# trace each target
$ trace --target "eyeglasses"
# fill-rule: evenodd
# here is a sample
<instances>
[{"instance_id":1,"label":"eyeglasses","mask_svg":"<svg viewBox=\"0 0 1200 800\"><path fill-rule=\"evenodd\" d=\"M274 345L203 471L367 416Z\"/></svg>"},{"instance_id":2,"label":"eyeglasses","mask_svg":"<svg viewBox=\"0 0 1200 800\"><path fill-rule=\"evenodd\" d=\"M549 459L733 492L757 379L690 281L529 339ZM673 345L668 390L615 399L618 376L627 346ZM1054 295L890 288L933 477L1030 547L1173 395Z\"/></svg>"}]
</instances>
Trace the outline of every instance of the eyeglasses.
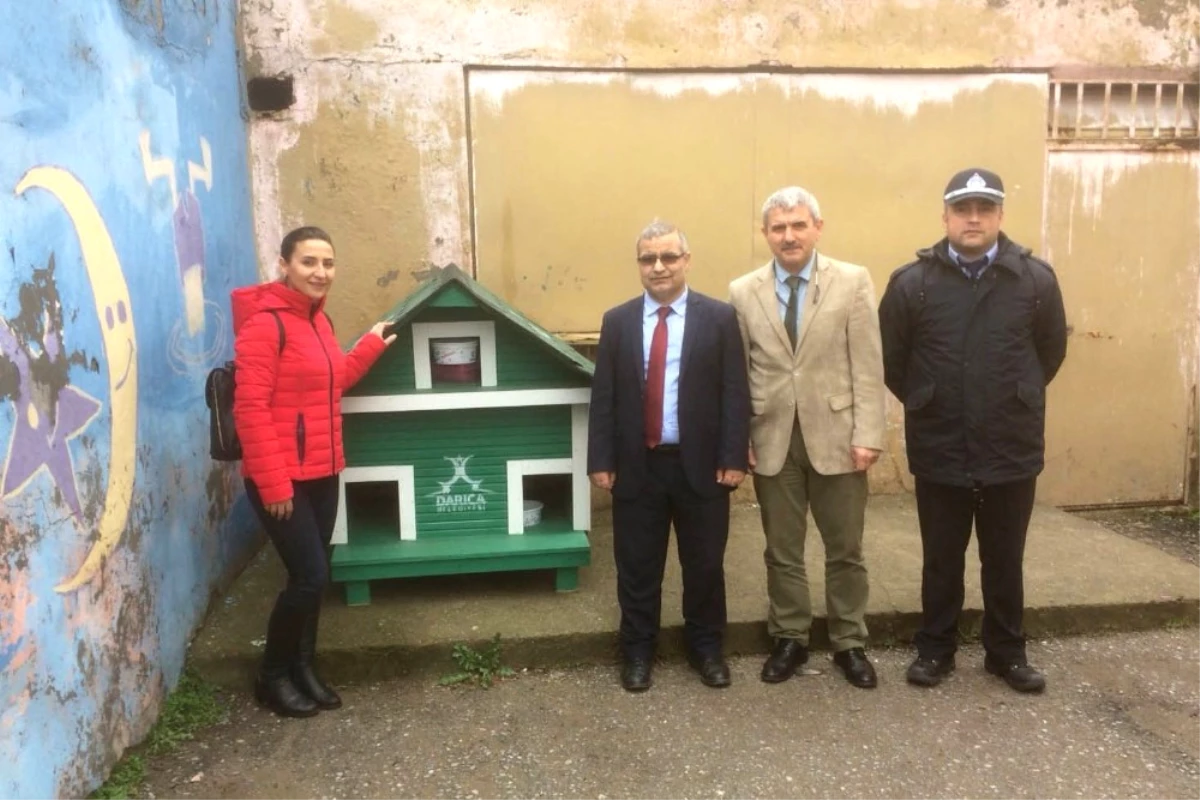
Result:
<instances>
[{"instance_id":1,"label":"eyeglasses","mask_svg":"<svg viewBox=\"0 0 1200 800\"><path fill-rule=\"evenodd\" d=\"M650 267L654 266L660 259L664 266L671 267L688 254L682 253L665 252L659 254L649 253L645 253L638 256L637 260L640 265Z\"/></svg>"}]
</instances>

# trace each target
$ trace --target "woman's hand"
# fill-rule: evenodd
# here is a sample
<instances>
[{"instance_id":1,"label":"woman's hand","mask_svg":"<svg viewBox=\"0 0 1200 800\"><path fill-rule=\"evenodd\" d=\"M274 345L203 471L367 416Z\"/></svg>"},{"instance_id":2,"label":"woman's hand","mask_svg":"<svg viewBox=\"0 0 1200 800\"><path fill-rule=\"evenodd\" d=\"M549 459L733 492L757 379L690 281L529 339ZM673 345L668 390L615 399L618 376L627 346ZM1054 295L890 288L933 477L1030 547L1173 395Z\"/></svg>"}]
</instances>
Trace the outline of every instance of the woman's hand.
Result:
<instances>
[{"instance_id":1,"label":"woman's hand","mask_svg":"<svg viewBox=\"0 0 1200 800\"><path fill-rule=\"evenodd\" d=\"M265 511L277 520L285 520L291 518L293 511L293 502L291 498L287 500L279 503L265 504Z\"/></svg>"},{"instance_id":2,"label":"woman's hand","mask_svg":"<svg viewBox=\"0 0 1200 800\"><path fill-rule=\"evenodd\" d=\"M385 345L391 345L398 336L394 333L385 337L384 333L391 324L390 322L381 321L378 322L371 328L370 333L374 334L384 341Z\"/></svg>"}]
</instances>

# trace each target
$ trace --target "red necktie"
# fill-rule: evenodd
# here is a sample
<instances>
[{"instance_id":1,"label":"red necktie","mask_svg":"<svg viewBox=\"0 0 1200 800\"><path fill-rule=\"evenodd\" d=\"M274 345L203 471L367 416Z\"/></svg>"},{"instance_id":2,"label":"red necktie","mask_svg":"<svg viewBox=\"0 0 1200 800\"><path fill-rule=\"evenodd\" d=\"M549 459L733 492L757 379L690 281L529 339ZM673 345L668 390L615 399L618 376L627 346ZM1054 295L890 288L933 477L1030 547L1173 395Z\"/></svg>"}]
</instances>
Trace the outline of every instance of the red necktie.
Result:
<instances>
[{"instance_id":1,"label":"red necktie","mask_svg":"<svg viewBox=\"0 0 1200 800\"><path fill-rule=\"evenodd\" d=\"M646 375L646 383L644 397L644 413L645 423L644 432L646 447L651 448L657 447L661 442L663 417L663 408L668 330L665 319L672 309L668 306L657 309L658 319L652 338Z\"/></svg>"}]
</instances>

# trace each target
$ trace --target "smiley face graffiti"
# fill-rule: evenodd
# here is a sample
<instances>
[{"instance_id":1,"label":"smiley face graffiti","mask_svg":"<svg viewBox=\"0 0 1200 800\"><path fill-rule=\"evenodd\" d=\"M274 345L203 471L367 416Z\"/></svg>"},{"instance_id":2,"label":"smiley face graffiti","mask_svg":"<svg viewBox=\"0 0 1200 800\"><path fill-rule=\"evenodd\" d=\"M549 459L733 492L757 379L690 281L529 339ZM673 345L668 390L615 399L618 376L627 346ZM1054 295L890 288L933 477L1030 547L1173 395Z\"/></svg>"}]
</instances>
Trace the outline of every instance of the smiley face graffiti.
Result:
<instances>
[{"instance_id":1,"label":"smiley face graffiti","mask_svg":"<svg viewBox=\"0 0 1200 800\"><path fill-rule=\"evenodd\" d=\"M18 196L34 188L45 189L59 201L72 221L79 240L84 266L91 285L107 366L111 412L111 437L107 489L95 542L74 575L55 587L59 593L72 592L91 581L119 541L128 521L134 486L137 429L138 383L137 345L133 311L127 284L107 227L86 189L74 175L58 167L40 166L28 171L14 189Z\"/></svg>"}]
</instances>

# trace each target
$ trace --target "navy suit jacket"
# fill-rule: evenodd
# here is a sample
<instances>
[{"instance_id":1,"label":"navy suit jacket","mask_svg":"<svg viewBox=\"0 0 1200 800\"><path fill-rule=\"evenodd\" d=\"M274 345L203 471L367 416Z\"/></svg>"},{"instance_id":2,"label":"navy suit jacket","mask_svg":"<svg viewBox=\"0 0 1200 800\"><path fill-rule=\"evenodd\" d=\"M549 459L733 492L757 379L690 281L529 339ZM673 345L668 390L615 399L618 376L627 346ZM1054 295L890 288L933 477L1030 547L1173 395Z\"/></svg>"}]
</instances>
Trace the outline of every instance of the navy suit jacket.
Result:
<instances>
[{"instance_id":1,"label":"navy suit jacket","mask_svg":"<svg viewBox=\"0 0 1200 800\"><path fill-rule=\"evenodd\" d=\"M733 306L689 289L680 362L678 406L681 461L691 488L705 498L732 490L716 481L717 469L748 470L750 403L742 339ZM630 498L638 494L646 478L643 397L645 383L643 335L643 295L639 296L604 313L592 387L589 423L588 472L616 472L613 495Z\"/></svg>"}]
</instances>

